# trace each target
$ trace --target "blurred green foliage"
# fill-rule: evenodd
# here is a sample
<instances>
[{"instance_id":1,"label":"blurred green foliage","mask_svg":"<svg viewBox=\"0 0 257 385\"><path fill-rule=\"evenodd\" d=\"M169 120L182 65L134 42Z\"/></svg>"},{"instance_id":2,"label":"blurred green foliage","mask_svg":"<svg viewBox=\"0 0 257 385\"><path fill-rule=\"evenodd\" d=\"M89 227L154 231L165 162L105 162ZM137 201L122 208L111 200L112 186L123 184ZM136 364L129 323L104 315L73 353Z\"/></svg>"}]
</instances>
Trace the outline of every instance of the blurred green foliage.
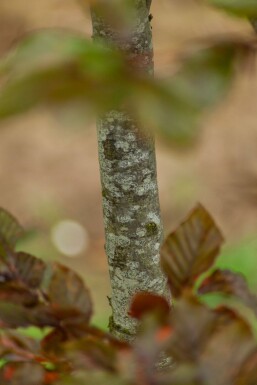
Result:
<instances>
[{"instance_id":1,"label":"blurred green foliage","mask_svg":"<svg viewBox=\"0 0 257 385\"><path fill-rule=\"evenodd\" d=\"M241 39L221 39L213 40L191 50L179 61L178 70L164 79L153 78L132 68L125 56L110 47L89 41L82 36L65 31L49 30L35 33L28 36L16 46L16 48L0 61L0 119L4 119L38 106L46 106L64 116L70 115L74 117L72 124L76 124L76 120L88 121L95 113L103 114L113 108L126 109L136 119L143 129L149 129L159 133L164 140L176 145L188 145L198 137L201 114L219 102L229 89L239 57L246 59L253 49L250 43Z\"/></svg>"},{"instance_id":2,"label":"blurred green foliage","mask_svg":"<svg viewBox=\"0 0 257 385\"><path fill-rule=\"evenodd\" d=\"M255 0L207 0L209 3L220 8L239 16L244 17L254 18L257 17L257 5Z\"/></svg>"}]
</instances>

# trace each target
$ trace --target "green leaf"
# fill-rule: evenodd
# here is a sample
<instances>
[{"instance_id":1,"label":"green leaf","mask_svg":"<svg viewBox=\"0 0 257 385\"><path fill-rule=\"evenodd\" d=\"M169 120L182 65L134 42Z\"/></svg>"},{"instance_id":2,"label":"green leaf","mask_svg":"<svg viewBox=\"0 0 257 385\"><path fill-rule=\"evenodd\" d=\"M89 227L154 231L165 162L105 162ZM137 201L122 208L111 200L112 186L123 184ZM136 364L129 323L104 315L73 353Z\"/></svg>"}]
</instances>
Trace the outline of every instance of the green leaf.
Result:
<instances>
[{"instance_id":1,"label":"green leaf","mask_svg":"<svg viewBox=\"0 0 257 385\"><path fill-rule=\"evenodd\" d=\"M225 10L239 16L246 17L257 17L257 7L256 0L208 0L208 2L212 5L217 6L217 7Z\"/></svg>"},{"instance_id":2,"label":"green leaf","mask_svg":"<svg viewBox=\"0 0 257 385\"><path fill-rule=\"evenodd\" d=\"M128 82L126 74L127 66L121 55L116 51L85 39L81 36L61 31L45 31L33 34L20 43L14 51L6 58L2 60L2 73L4 80L1 87L0 102L0 118L5 118L25 111L35 106L42 105L50 105L58 110L61 107L81 110L87 105L91 106L92 110L102 111L107 108L111 108L116 103L125 95L124 84Z\"/></svg>"},{"instance_id":3,"label":"green leaf","mask_svg":"<svg viewBox=\"0 0 257 385\"><path fill-rule=\"evenodd\" d=\"M208 46L201 49L195 49L183 59L177 72L171 77L169 77L164 80L140 79L132 85L132 113L136 113L136 117L141 123L142 127L146 127L158 132L165 140L180 146L185 146L195 141L199 136L200 121L203 113L218 103L226 93L232 83L235 66L235 60L242 47L246 43L230 40L218 41Z\"/></svg>"},{"instance_id":4,"label":"green leaf","mask_svg":"<svg viewBox=\"0 0 257 385\"><path fill-rule=\"evenodd\" d=\"M116 59L120 55L110 54L111 51L101 45L95 44L78 34L60 30L52 30L51 29L32 33L19 42L15 49L8 54L2 61L5 65L5 74L18 77L35 71L70 63L75 60L80 63L82 69L90 70L94 73L105 73L105 68L114 70L121 63L117 60L113 60L113 55ZM104 64L101 59L107 59Z\"/></svg>"},{"instance_id":5,"label":"green leaf","mask_svg":"<svg viewBox=\"0 0 257 385\"><path fill-rule=\"evenodd\" d=\"M232 81L234 72L234 62L241 47L248 44L230 39L226 41L217 41L206 47L193 51L181 61L179 69L172 77L157 80L136 71L131 66L124 56L109 47L91 42L78 35L54 31L43 31L27 37L2 63L2 72L4 76L0 97L0 120L9 117L37 106L47 106L64 119L71 121L73 126L76 121L76 115L84 120L93 113L102 114L111 109L125 108L139 123L142 128L151 129L158 132L165 140L180 146L185 146L198 139L201 114L207 109L214 106L226 93Z\"/></svg>"},{"instance_id":6,"label":"green leaf","mask_svg":"<svg viewBox=\"0 0 257 385\"><path fill-rule=\"evenodd\" d=\"M210 268L214 262L223 242L223 238L220 231L212 218L202 205L198 204L194 210L189 215L176 230L167 237L161 249L161 264L164 271L167 275L170 288L172 295L177 298L186 290L193 287L198 276Z\"/></svg>"},{"instance_id":7,"label":"green leaf","mask_svg":"<svg viewBox=\"0 0 257 385\"><path fill-rule=\"evenodd\" d=\"M162 81L148 79L148 82L145 81L132 84L132 88L130 104L131 113L140 124L143 129L157 132L162 139L170 144L181 147L185 147L192 144L199 136L199 110L187 103L187 101L177 95L170 80Z\"/></svg>"},{"instance_id":8,"label":"green leaf","mask_svg":"<svg viewBox=\"0 0 257 385\"><path fill-rule=\"evenodd\" d=\"M183 60L181 68L179 70L172 80L171 84L177 97L197 109L201 109L212 106L219 101L226 91L231 83L233 72L234 74L234 60L238 49L237 42L221 41L209 47L194 51Z\"/></svg>"}]
</instances>

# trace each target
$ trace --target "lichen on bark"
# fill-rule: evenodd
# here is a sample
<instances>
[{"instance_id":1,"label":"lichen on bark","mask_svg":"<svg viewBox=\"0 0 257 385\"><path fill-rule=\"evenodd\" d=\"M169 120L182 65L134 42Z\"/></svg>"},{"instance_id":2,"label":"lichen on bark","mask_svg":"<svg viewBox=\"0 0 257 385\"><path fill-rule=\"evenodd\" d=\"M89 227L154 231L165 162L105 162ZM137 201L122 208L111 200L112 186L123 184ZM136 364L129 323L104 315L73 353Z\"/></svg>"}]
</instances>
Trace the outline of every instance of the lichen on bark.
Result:
<instances>
[{"instance_id":1,"label":"lichen on bark","mask_svg":"<svg viewBox=\"0 0 257 385\"><path fill-rule=\"evenodd\" d=\"M112 291L110 302L112 309L112 315L109 326L112 333L122 339L131 340L136 333L137 323L128 316L129 305L134 294L140 291L148 291L161 294L165 293L166 281L159 266L159 252L163 234L159 203L156 169L154 138L140 129L137 124L127 112L119 109L107 112L97 123L100 171L101 177L106 245L105 246L108 259ZM95 40L101 39L107 45L114 45L125 54L135 68L148 74L153 74L153 57L151 27L149 20L149 1L143 0L134 0L137 20L133 20L133 27L129 33L121 37L117 31L109 25L92 8L93 36Z\"/></svg>"}]
</instances>

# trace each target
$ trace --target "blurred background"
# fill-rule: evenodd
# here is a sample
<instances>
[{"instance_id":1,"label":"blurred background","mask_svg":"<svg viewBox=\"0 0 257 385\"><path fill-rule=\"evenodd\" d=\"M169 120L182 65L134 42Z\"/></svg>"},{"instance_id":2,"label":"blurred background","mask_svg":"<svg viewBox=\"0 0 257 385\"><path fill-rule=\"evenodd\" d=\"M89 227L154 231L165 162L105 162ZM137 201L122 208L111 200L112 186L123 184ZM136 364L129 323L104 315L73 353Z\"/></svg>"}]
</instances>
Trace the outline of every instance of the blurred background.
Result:
<instances>
[{"instance_id":1,"label":"blurred background","mask_svg":"<svg viewBox=\"0 0 257 385\"><path fill-rule=\"evenodd\" d=\"M96 126L86 124L83 130L64 125L50 111L41 109L1 123L0 138L0 205L12 212L29 231L21 248L47 260L56 259L78 271L84 278L92 293L95 305L95 324L107 326L109 311L107 297L110 293L109 280L105 255L100 183L97 154ZM203 117L201 137L197 144L183 151L167 147L157 141L157 162L161 207L166 234L178 224L198 200L211 212L222 230L227 241L218 263L221 267L232 267L246 275L252 288L257 291L257 198L257 74L253 68L251 73L242 69L228 95L217 107ZM156 73L161 76L170 72L177 54L191 46L194 40L231 33L249 36L253 33L248 23L204 6L200 2L191 0L154 0L152 10ZM91 33L90 15L83 12L76 0L46 0L37 2L30 0L0 0L0 53L2 57L25 33L44 28L63 28L81 32L90 39Z\"/></svg>"}]
</instances>

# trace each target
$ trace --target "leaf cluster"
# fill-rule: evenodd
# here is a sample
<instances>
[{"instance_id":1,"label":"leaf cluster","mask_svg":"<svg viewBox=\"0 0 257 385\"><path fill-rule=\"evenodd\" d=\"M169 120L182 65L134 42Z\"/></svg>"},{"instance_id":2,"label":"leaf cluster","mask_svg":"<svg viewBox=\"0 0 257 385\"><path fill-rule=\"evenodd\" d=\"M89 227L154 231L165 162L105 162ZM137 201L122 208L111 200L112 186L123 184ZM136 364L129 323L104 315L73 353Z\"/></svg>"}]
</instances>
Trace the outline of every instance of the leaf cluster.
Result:
<instances>
[{"instance_id":1,"label":"leaf cluster","mask_svg":"<svg viewBox=\"0 0 257 385\"><path fill-rule=\"evenodd\" d=\"M57 264L48 264L31 255L15 250L15 244L23 234L21 226L9 213L1 208L0 215L0 357L1 361L0 384L39 385L51 384L56 385L112 384L123 385L254 385L257 379L257 342L249 322L232 307L222 306L211 308L202 300L202 296L207 293L216 292L235 297L249 307L257 314L257 298L249 290L243 277L230 271L212 268L223 241L221 233L211 216L201 205L197 205L184 221L166 238L161 251L161 262L163 270L167 276L173 300L171 305L165 298L152 293L137 293L133 299L129 313L133 317L139 320L138 333L133 343L129 344L118 340L107 333L91 326L92 304L88 290L79 276L64 266ZM43 338L39 340L26 336L23 330L36 325L42 332Z\"/></svg>"},{"instance_id":2,"label":"leaf cluster","mask_svg":"<svg viewBox=\"0 0 257 385\"><path fill-rule=\"evenodd\" d=\"M172 62L170 74L164 78L153 78L137 70L140 65L132 65L130 56L119 52L113 47L90 41L80 35L68 31L44 30L27 36L5 57L0 60L0 121L36 107L46 107L62 118L63 121L72 122L72 126L90 120L95 113L102 115L111 109L124 109L137 121L141 128L155 131L166 141L178 145L186 145L198 137L201 114L217 103L227 92L231 85L239 63L249 62L256 50L256 41L239 37L213 38L200 44L178 60L176 72ZM141 60L140 55L137 60Z\"/></svg>"}]
</instances>

